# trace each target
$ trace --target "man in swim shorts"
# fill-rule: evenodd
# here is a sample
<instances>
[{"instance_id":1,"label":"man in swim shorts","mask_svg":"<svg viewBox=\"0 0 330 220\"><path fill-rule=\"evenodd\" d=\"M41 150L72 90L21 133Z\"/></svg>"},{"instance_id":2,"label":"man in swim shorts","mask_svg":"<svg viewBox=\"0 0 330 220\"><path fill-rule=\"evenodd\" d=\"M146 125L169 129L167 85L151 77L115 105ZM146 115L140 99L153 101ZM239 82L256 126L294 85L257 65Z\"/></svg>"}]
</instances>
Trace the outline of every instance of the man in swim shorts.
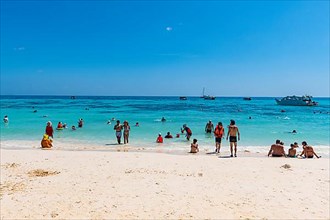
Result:
<instances>
[{"instance_id":1,"label":"man in swim shorts","mask_svg":"<svg viewBox=\"0 0 330 220\"><path fill-rule=\"evenodd\" d=\"M280 140L276 140L276 143L272 145L271 146L270 151L269 149L268 158L271 154L272 156L273 157L284 157L282 156L286 157L286 156L283 145L281 145L281 141Z\"/></svg>"},{"instance_id":2,"label":"man in swim shorts","mask_svg":"<svg viewBox=\"0 0 330 220\"><path fill-rule=\"evenodd\" d=\"M114 127L115 132L116 130L116 135L118 144L121 144L121 139L123 126L121 125L119 120L117 120L117 123Z\"/></svg>"},{"instance_id":3,"label":"man in swim shorts","mask_svg":"<svg viewBox=\"0 0 330 220\"><path fill-rule=\"evenodd\" d=\"M235 147L235 154L234 156L237 157L237 141L241 140L240 139L240 135L238 127L235 125L235 121L234 120L230 120L230 125L228 127L228 131L227 135L226 140L228 140L228 136L229 136L230 146L231 153L231 157L233 157L233 146Z\"/></svg>"},{"instance_id":4,"label":"man in swim shorts","mask_svg":"<svg viewBox=\"0 0 330 220\"><path fill-rule=\"evenodd\" d=\"M304 155L305 158L313 158L314 154L317 158L320 158L314 151L313 147L309 146L306 141L303 141L302 144L303 148L303 152L298 156L300 156Z\"/></svg>"},{"instance_id":5,"label":"man in swim shorts","mask_svg":"<svg viewBox=\"0 0 330 220\"><path fill-rule=\"evenodd\" d=\"M209 121L206 125L205 128L205 132L208 133L213 133L211 132L215 129L214 128L213 124L210 119Z\"/></svg>"}]
</instances>

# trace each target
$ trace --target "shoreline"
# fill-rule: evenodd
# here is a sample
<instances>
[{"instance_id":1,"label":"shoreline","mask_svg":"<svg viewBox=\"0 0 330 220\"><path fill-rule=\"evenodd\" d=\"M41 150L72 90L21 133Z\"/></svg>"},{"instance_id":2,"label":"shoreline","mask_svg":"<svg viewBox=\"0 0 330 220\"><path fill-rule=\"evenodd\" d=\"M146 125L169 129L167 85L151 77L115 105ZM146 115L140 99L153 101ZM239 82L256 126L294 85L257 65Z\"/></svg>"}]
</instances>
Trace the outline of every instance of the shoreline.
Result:
<instances>
[{"instance_id":1,"label":"shoreline","mask_svg":"<svg viewBox=\"0 0 330 220\"><path fill-rule=\"evenodd\" d=\"M329 189L330 182L329 159L323 158L316 160L293 160L282 158L261 158L240 157L233 159L219 159L215 157L210 157L190 155L170 155L161 153L135 152L119 152L42 150L9 150L1 149L1 219L76 219L80 218L97 219L251 219L329 219Z\"/></svg>"},{"instance_id":2,"label":"shoreline","mask_svg":"<svg viewBox=\"0 0 330 220\"><path fill-rule=\"evenodd\" d=\"M160 144L154 143L150 146L146 147L146 145L141 144L137 145L125 144L121 144L119 145L115 143L107 144L93 144L86 143L84 144L77 142L56 141L54 143L54 147L49 150L56 151L85 151L116 152L137 152L160 153L168 154L173 155L185 155L189 154L190 148L190 141L185 144L181 144L180 146L168 144ZM36 150L43 150L40 146L40 141L20 140L1 140L1 149L12 150L27 150L31 149ZM237 153L239 157L266 157L271 146L240 146L240 144L237 148ZM215 146L207 146L199 146L200 152L195 155L202 156L230 156L230 147L226 145L227 146L221 146L220 154L214 154ZM323 158L330 158L330 146L313 146L316 153ZM302 151L301 145L297 150L297 154ZM285 152L287 152L289 148L288 146L285 146Z\"/></svg>"}]
</instances>

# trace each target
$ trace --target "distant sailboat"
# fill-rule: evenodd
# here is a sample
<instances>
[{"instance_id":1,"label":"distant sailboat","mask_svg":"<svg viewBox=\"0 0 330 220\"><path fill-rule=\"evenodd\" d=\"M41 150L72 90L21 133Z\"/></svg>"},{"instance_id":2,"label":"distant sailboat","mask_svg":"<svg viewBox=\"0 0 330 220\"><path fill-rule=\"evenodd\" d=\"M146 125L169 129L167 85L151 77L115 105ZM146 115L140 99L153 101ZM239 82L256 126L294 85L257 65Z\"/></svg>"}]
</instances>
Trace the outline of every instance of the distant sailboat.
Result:
<instances>
[{"instance_id":1,"label":"distant sailboat","mask_svg":"<svg viewBox=\"0 0 330 220\"><path fill-rule=\"evenodd\" d=\"M201 97L202 98L205 100L215 100L216 97L208 95L205 95L205 87L203 87L203 93Z\"/></svg>"}]
</instances>

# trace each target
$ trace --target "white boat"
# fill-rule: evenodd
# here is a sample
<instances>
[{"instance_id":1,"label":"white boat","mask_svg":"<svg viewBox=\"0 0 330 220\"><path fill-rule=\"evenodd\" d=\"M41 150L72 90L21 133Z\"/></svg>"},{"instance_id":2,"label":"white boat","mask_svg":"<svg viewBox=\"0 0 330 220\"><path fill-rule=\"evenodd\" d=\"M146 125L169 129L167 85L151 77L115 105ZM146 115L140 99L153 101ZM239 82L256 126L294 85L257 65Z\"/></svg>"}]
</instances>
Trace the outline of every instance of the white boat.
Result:
<instances>
[{"instance_id":1,"label":"white boat","mask_svg":"<svg viewBox=\"0 0 330 220\"><path fill-rule=\"evenodd\" d=\"M279 100L280 99L275 98L276 102L278 105L295 106L313 106L318 105L318 103L312 100L312 96L307 95L303 96L297 96L293 95L295 96L288 96L283 98Z\"/></svg>"},{"instance_id":2,"label":"white boat","mask_svg":"<svg viewBox=\"0 0 330 220\"><path fill-rule=\"evenodd\" d=\"M205 95L205 86L203 89L203 93L201 97L199 98L203 98L205 100L215 100L216 97L215 96Z\"/></svg>"}]
</instances>

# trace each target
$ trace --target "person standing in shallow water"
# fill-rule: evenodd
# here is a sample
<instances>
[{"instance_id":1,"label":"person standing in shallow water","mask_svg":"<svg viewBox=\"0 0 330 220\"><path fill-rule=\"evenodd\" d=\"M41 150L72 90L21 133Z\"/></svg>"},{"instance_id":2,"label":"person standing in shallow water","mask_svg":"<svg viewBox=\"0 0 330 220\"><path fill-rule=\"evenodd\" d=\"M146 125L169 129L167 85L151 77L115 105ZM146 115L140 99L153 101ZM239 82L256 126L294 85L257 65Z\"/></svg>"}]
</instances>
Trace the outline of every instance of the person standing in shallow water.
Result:
<instances>
[{"instance_id":1,"label":"person standing in shallow water","mask_svg":"<svg viewBox=\"0 0 330 220\"><path fill-rule=\"evenodd\" d=\"M51 121L48 121L47 124L45 131L45 132L49 137L53 138L53 132L54 132Z\"/></svg>"},{"instance_id":2,"label":"person standing in shallow water","mask_svg":"<svg viewBox=\"0 0 330 220\"><path fill-rule=\"evenodd\" d=\"M210 121L206 124L205 128L205 132L208 133L212 133L214 129L214 126L211 120L208 120Z\"/></svg>"},{"instance_id":3,"label":"person standing in shallow water","mask_svg":"<svg viewBox=\"0 0 330 220\"><path fill-rule=\"evenodd\" d=\"M126 121L124 121L123 130L124 128L124 144L127 144L128 142L129 135L130 129L129 123Z\"/></svg>"},{"instance_id":4,"label":"person standing in shallow water","mask_svg":"<svg viewBox=\"0 0 330 220\"><path fill-rule=\"evenodd\" d=\"M234 156L237 157L237 141L241 140L240 139L240 135L238 127L235 125L235 121L234 120L230 120L230 125L228 127L228 131L227 135L226 140L228 140L228 135L229 137L230 145L231 157L233 157L233 146L234 148L235 146L234 151L235 149L235 154Z\"/></svg>"},{"instance_id":5,"label":"person standing in shallow water","mask_svg":"<svg viewBox=\"0 0 330 220\"><path fill-rule=\"evenodd\" d=\"M218 124L215 129L214 132L216 147L215 151L216 153L220 153L221 143L221 141L224 135L224 129L222 123L223 122L218 122Z\"/></svg>"},{"instance_id":6,"label":"person standing in shallow water","mask_svg":"<svg viewBox=\"0 0 330 220\"><path fill-rule=\"evenodd\" d=\"M116 130L116 135L118 144L121 144L121 139L123 126L121 125L119 120L117 120L117 123L114 127L115 132Z\"/></svg>"}]
</instances>

